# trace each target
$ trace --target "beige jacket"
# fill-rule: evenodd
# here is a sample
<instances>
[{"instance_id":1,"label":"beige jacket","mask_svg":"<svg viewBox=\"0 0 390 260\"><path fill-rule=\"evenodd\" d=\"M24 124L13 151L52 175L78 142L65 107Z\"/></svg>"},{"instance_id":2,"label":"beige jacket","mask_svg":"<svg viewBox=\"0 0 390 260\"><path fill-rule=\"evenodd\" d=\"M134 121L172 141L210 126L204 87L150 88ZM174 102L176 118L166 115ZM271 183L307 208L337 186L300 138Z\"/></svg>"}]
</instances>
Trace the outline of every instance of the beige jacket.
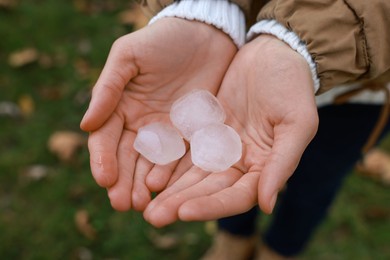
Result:
<instances>
[{"instance_id":1,"label":"beige jacket","mask_svg":"<svg viewBox=\"0 0 390 260\"><path fill-rule=\"evenodd\" d=\"M309 51L317 66L317 73L320 80L320 89L317 94L321 93L336 85L368 79L372 79L390 72L390 0L324 0L320 1L310 0L273 0L269 1L255 0L231 0L239 5L246 15L248 26L252 25L256 20L269 19L274 19L296 33L306 44ZM152 15L173 2L173 0L138 0L145 11Z\"/></svg>"}]
</instances>

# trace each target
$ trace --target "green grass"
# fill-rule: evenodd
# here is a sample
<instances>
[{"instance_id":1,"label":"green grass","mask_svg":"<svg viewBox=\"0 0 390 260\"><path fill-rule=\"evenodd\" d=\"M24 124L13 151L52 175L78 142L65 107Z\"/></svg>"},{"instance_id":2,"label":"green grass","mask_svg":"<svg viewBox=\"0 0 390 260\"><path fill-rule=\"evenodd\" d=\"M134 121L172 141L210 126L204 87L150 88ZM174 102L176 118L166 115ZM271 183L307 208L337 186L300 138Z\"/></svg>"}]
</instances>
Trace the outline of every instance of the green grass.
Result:
<instances>
[{"instance_id":1,"label":"green grass","mask_svg":"<svg viewBox=\"0 0 390 260\"><path fill-rule=\"evenodd\" d=\"M108 1L31 0L21 2L10 10L0 9L0 102L7 101L17 104L23 96L32 97L35 107L33 113L26 117L14 117L0 116L0 259L80 259L84 252L91 253L94 259L198 259L208 247L211 240L210 235L206 232L204 223L177 223L158 231L144 221L141 214L136 212L119 213L112 210L104 190L95 184L90 173L87 152L84 148L72 163L61 163L47 148L47 142L51 134L60 130L78 131L79 122L88 104L88 93L104 63L112 42L120 36L129 32L132 28L118 23L118 13L129 6L128 0ZM306 259L390 259L390 233L389 208L390 194L388 188L362 177L353 175L347 179L345 187L330 211L330 216L320 228L302 257ZM12 53L28 47L36 49L41 55L41 60L19 68L12 68L7 61ZM77 230L74 219L78 210L88 210L91 224L97 231L96 239L88 239ZM34 165L42 165L48 169L47 177L39 180L28 179L25 175L26 169ZM164 237L172 234L178 237L174 246L168 249L159 248L153 241L156 233ZM75 2L90 2L96 7L86 11L76 10ZM80 71L80 63L86 70L85 74Z\"/></svg>"},{"instance_id":2,"label":"green grass","mask_svg":"<svg viewBox=\"0 0 390 260\"><path fill-rule=\"evenodd\" d=\"M309 259L389 259L390 253L389 240L390 242L390 193L388 187L385 187L368 179L355 175L351 175L347 180L342 191L331 209L329 218L325 221L316 234L305 255Z\"/></svg>"}]
</instances>

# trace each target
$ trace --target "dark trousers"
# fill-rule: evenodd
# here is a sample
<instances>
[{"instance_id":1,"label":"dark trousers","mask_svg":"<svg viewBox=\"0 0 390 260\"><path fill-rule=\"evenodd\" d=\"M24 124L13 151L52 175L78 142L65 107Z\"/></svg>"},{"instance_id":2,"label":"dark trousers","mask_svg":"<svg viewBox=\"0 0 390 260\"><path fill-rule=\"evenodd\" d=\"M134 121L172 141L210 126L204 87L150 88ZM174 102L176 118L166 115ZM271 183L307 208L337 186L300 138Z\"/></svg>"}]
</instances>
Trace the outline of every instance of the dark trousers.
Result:
<instances>
[{"instance_id":1,"label":"dark trousers","mask_svg":"<svg viewBox=\"0 0 390 260\"><path fill-rule=\"evenodd\" d=\"M347 105L327 106L319 109L319 116L320 120L318 132L303 154L301 161L294 174L288 181L286 189L280 195L269 228L265 233L263 239L268 246L282 255L291 256L298 254L303 250L315 229L326 216L329 208L342 184L345 177L351 170L354 165L361 157L361 150L373 128L380 114L381 106L371 105L345 104ZM236 235L249 236L256 232L256 219L259 212L257 206L246 213L218 220L219 228ZM389 123L382 136L389 130Z\"/></svg>"}]
</instances>

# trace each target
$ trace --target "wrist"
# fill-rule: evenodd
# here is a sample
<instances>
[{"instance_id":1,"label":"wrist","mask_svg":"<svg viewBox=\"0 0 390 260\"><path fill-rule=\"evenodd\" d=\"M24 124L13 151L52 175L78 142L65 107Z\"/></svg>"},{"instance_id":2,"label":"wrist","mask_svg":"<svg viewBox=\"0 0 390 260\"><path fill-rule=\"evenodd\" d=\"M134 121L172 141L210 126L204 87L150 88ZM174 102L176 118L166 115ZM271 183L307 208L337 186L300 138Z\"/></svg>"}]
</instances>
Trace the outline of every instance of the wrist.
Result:
<instances>
[{"instance_id":1,"label":"wrist","mask_svg":"<svg viewBox=\"0 0 390 260\"><path fill-rule=\"evenodd\" d=\"M275 20L262 20L257 23L251 27L247 35L247 39L250 40L256 37L257 35L266 34L272 35L287 44L290 48L298 53L302 56L309 66L313 82L314 92L317 92L320 86L320 81L318 77L316 65L309 52L306 45L294 32L289 30Z\"/></svg>"},{"instance_id":2,"label":"wrist","mask_svg":"<svg viewBox=\"0 0 390 260\"><path fill-rule=\"evenodd\" d=\"M162 18L169 17L173 17L182 18L188 20L194 20L211 25L222 31L230 37L239 49L245 42L245 18L243 13L237 5L225 0L221 0L217 1L213 0L199 0L197 1L179 1L172 4L165 8L153 18L151 20L149 24L151 24Z\"/></svg>"},{"instance_id":3,"label":"wrist","mask_svg":"<svg viewBox=\"0 0 390 260\"><path fill-rule=\"evenodd\" d=\"M303 93L303 91L311 96L314 97L314 90L312 77L310 68L304 58L287 44L273 35L263 34L257 37L246 45L245 49L255 61L251 62L257 66L257 73L261 72L266 77L262 77L261 81L267 81L269 86L275 86L280 84L284 86L281 93L278 95L283 95L292 91L295 93ZM260 73L256 76L259 77Z\"/></svg>"}]
</instances>

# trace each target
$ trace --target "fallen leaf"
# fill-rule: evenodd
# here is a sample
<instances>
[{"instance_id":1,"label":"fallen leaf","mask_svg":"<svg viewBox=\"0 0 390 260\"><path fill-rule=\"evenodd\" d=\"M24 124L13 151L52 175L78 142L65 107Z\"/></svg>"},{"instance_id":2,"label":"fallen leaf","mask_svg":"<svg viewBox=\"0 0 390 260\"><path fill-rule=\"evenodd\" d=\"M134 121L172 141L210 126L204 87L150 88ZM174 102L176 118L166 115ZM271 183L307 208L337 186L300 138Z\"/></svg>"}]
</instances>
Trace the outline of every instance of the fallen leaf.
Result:
<instances>
[{"instance_id":1,"label":"fallen leaf","mask_svg":"<svg viewBox=\"0 0 390 260\"><path fill-rule=\"evenodd\" d=\"M132 8L121 12L119 15L119 19L120 23L127 25L127 24L131 24L133 25L135 30L141 29L147 25L149 21L149 19L143 12L139 6L140 5L134 5Z\"/></svg>"},{"instance_id":2,"label":"fallen leaf","mask_svg":"<svg viewBox=\"0 0 390 260\"><path fill-rule=\"evenodd\" d=\"M48 142L48 146L49 150L57 156L61 161L66 162L71 161L74 157L78 149L86 144L87 140L85 136L79 133L70 131L58 131L51 135Z\"/></svg>"},{"instance_id":3,"label":"fallen leaf","mask_svg":"<svg viewBox=\"0 0 390 260\"><path fill-rule=\"evenodd\" d=\"M369 177L385 185L390 185L390 154L386 151L379 149L374 149L367 153L363 158L361 162L357 163L356 168L357 172L362 175Z\"/></svg>"},{"instance_id":4,"label":"fallen leaf","mask_svg":"<svg viewBox=\"0 0 390 260\"><path fill-rule=\"evenodd\" d=\"M55 170L47 165L36 164L34 165L30 165L22 168L19 175L19 183L23 185L28 185L31 183L40 181L50 177L54 175L55 174Z\"/></svg>"},{"instance_id":5,"label":"fallen leaf","mask_svg":"<svg viewBox=\"0 0 390 260\"><path fill-rule=\"evenodd\" d=\"M215 235L218 229L217 227L217 223L214 221L208 221L206 222L205 223L205 232L210 235Z\"/></svg>"},{"instance_id":6,"label":"fallen leaf","mask_svg":"<svg viewBox=\"0 0 390 260\"><path fill-rule=\"evenodd\" d=\"M75 223L77 228L79 232L87 238L91 240L92 240L96 239L97 235L97 233L93 226L91 225L90 220L89 213L85 210L78 210L75 215Z\"/></svg>"},{"instance_id":7,"label":"fallen leaf","mask_svg":"<svg viewBox=\"0 0 390 260\"><path fill-rule=\"evenodd\" d=\"M23 95L19 98L18 102L20 109L23 115L27 117L31 115L35 110L35 103L33 99L30 95Z\"/></svg>"},{"instance_id":8,"label":"fallen leaf","mask_svg":"<svg viewBox=\"0 0 390 260\"><path fill-rule=\"evenodd\" d=\"M377 206L371 206L365 210L364 214L363 214L366 219L370 221L385 221L390 220L390 209L388 208L381 207Z\"/></svg>"},{"instance_id":9,"label":"fallen leaf","mask_svg":"<svg viewBox=\"0 0 390 260\"><path fill-rule=\"evenodd\" d=\"M19 106L16 104L12 102L7 101L3 101L1 102L0 103L0 116L4 116L13 118L17 118L21 117L22 113L22 112Z\"/></svg>"},{"instance_id":10,"label":"fallen leaf","mask_svg":"<svg viewBox=\"0 0 390 260\"><path fill-rule=\"evenodd\" d=\"M10 10L8 9L13 9L15 6L16 8L17 2L16 0L0 0L0 8L6 9Z\"/></svg>"},{"instance_id":11,"label":"fallen leaf","mask_svg":"<svg viewBox=\"0 0 390 260\"><path fill-rule=\"evenodd\" d=\"M48 167L44 165L34 165L27 167L23 172L23 176L28 179L30 179L36 181L40 180L46 177L50 171Z\"/></svg>"},{"instance_id":12,"label":"fallen leaf","mask_svg":"<svg viewBox=\"0 0 390 260\"><path fill-rule=\"evenodd\" d=\"M39 56L39 55L38 51L34 48L28 48L14 52L10 54L8 62L11 67L18 68L32 63L38 60Z\"/></svg>"}]
</instances>

